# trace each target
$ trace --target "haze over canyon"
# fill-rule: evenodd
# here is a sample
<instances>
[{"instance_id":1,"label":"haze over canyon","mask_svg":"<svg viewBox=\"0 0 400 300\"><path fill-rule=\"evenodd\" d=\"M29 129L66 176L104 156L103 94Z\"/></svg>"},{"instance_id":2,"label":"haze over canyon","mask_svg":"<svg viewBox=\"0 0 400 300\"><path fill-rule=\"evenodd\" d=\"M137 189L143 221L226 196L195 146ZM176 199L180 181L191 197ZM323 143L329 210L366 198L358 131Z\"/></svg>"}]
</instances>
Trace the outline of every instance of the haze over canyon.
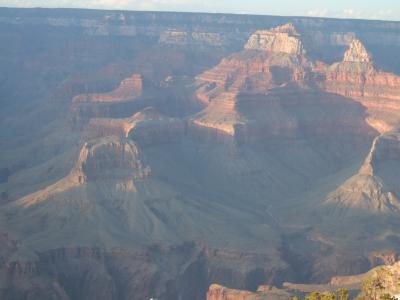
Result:
<instances>
[{"instance_id":1,"label":"haze over canyon","mask_svg":"<svg viewBox=\"0 0 400 300\"><path fill-rule=\"evenodd\" d=\"M400 245L400 22L215 14L110 11L66 9L22 9L0 8L0 133L0 299L206 299L210 300L255 299L264 293L275 299L286 300L297 286L288 283L347 285L356 281L350 275L361 274L379 265L392 265L399 259ZM398 274L398 264L391 267L393 274Z\"/></svg>"}]
</instances>

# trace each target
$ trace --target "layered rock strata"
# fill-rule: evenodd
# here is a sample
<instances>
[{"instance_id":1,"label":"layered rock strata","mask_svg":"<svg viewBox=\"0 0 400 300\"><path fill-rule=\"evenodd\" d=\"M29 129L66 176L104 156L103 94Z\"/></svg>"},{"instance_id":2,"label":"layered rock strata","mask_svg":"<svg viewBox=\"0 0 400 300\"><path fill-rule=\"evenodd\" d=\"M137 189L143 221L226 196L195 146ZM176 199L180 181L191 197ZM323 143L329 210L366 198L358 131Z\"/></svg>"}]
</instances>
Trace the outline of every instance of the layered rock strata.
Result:
<instances>
[{"instance_id":1,"label":"layered rock strata","mask_svg":"<svg viewBox=\"0 0 400 300\"><path fill-rule=\"evenodd\" d=\"M180 140L185 133L185 126L184 122L178 119L164 116L160 114L153 108L150 107L136 113L130 118L117 119L105 118L95 118L90 120L87 131L90 138L101 137L111 135L116 135L122 138L129 138L141 144L139 145L156 145L162 143L174 142Z\"/></svg>"},{"instance_id":2,"label":"layered rock strata","mask_svg":"<svg viewBox=\"0 0 400 300\"><path fill-rule=\"evenodd\" d=\"M294 55L300 55L305 53L303 46L300 39L299 40L300 35L294 26L290 23L274 28L270 30L261 30L257 31L251 35L248 41L245 46L245 49L251 49L272 52L280 52L289 54Z\"/></svg>"},{"instance_id":3,"label":"layered rock strata","mask_svg":"<svg viewBox=\"0 0 400 300\"><path fill-rule=\"evenodd\" d=\"M352 214L372 212L377 213L400 213L400 182L397 176L399 172L396 168L400 165L400 135L397 133L387 133L375 139L368 155L358 173L349 179L337 189L328 195L325 205L334 206L334 210L338 213L348 213Z\"/></svg>"},{"instance_id":4,"label":"layered rock strata","mask_svg":"<svg viewBox=\"0 0 400 300\"><path fill-rule=\"evenodd\" d=\"M100 180L132 180L147 178L150 174L150 168L141 161L139 149L132 141L124 141L117 137L113 136L102 138L85 143L82 147L75 165L68 176L42 190L26 196L13 203L12 207L27 207L38 204L60 194L85 185L89 182Z\"/></svg>"},{"instance_id":5,"label":"layered rock strata","mask_svg":"<svg viewBox=\"0 0 400 300\"><path fill-rule=\"evenodd\" d=\"M116 89L108 93L92 94L86 94L75 96L72 101L73 103L84 102L113 102L124 101L132 99L139 97L142 93L143 85L142 78L140 74L133 74L131 77L124 79Z\"/></svg>"},{"instance_id":6,"label":"layered rock strata","mask_svg":"<svg viewBox=\"0 0 400 300\"><path fill-rule=\"evenodd\" d=\"M291 295L287 292L283 290L278 289L274 287L263 285L258 287L257 291L253 292L242 290L232 289L216 284L211 284L208 290L206 300L263 300L267 299L276 300L286 300L291 299Z\"/></svg>"},{"instance_id":7,"label":"layered rock strata","mask_svg":"<svg viewBox=\"0 0 400 300\"><path fill-rule=\"evenodd\" d=\"M344 55L343 61L326 67L323 73L324 81L320 82L320 86L326 91L339 94L348 97L358 101L369 110L370 117L369 118L371 126L375 127L381 133L389 131L399 124L400 108L400 77L394 74L378 70L374 66L372 58L362 43L355 38L350 44L348 49ZM393 117L393 113L396 113L397 117Z\"/></svg>"}]
</instances>

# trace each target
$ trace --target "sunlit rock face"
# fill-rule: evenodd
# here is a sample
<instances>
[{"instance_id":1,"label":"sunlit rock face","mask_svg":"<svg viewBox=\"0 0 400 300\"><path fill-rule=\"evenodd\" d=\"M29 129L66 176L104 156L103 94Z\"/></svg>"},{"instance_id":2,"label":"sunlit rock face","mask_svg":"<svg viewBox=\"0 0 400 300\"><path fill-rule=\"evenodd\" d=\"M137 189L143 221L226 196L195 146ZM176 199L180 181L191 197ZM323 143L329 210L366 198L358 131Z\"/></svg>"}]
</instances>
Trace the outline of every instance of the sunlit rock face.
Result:
<instances>
[{"instance_id":1,"label":"sunlit rock face","mask_svg":"<svg viewBox=\"0 0 400 300\"><path fill-rule=\"evenodd\" d=\"M358 40L353 40L344 55L343 61L332 65L328 67L325 72L326 79L322 84L327 91L358 99L368 108L382 110L399 110L400 96L399 98L400 82L400 76L382 71L376 69L374 65L371 57L362 43Z\"/></svg>"},{"instance_id":2,"label":"sunlit rock face","mask_svg":"<svg viewBox=\"0 0 400 300\"><path fill-rule=\"evenodd\" d=\"M124 79L116 89L108 93L95 94L79 95L73 98L73 102L113 102L124 101L135 98L140 96L142 92L142 78L140 74L133 74L131 77Z\"/></svg>"},{"instance_id":3,"label":"sunlit rock face","mask_svg":"<svg viewBox=\"0 0 400 300\"><path fill-rule=\"evenodd\" d=\"M263 30L257 31L251 35L248 41L245 46L245 49L249 49L274 52L280 52L289 54L294 55L300 55L305 53L302 43L299 38L300 36L293 24L289 23L284 25L273 28L269 30Z\"/></svg>"},{"instance_id":4,"label":"sunlit rock face","mask_svg":"<svg viewBox=\"0 0 400 300\"><path fill-rule=\"evenodd\" d=\"M372 59L370 55L367 51L365 47L361 42L361 41L357 39L353 39L349 45L349 49L345 52L343 61L346 62L367 63L371 63Z\"/></svg>"},{"instance_id":5,"label":"sunlit rock face","mask_svg":"<svg viewBox=\"0 0 400 300\"><path fill-rule=\"evenodd\" d=\"M332 205L337 214L347 214L345 213L357 214L358 208L360 213L370 212L377 213L391 213L400 214L400 191L399 186L400 182L397 177L398 172L397 167L400 162L400 137L399 133L387 133L376 138L363 164L357 174L352 177L327 197L326 205ZM356 208L351 212L351 208Z\"/></svg>"}]
</instances>

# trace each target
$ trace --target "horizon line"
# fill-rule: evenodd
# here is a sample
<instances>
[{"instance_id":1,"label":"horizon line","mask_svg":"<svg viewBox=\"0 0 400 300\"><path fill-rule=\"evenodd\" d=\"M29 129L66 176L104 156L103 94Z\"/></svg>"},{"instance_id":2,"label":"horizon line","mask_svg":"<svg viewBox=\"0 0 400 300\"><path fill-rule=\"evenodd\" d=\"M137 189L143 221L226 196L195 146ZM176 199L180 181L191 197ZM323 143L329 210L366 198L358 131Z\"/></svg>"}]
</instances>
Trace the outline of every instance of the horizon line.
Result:
<instances>
[{"instance_id":1,"label":"horizon line","mask_svg":"<svg viewBox=\"0 0 400 300\"><path fill-rule=\"evenodd\" d=\"M224 15L247 16L264 17L291 18L297 18L320 19L338 20L361 21L390 22L394 22L398 23L400 20L382 19L353 18L321 16L295 15L285 15L261 14L245 12L242 13L238 12L222 12L200 11L186 11L164 10L142 10L128 9L98 8L76 7L57 7L35 6L27 7L5 6L0 5L0 9L8 9L27 10L32 9L55 10L78 10L101 11L128 12L145 13L172 13L195 14L203 14Z\"/></svg>"}]
</instances>

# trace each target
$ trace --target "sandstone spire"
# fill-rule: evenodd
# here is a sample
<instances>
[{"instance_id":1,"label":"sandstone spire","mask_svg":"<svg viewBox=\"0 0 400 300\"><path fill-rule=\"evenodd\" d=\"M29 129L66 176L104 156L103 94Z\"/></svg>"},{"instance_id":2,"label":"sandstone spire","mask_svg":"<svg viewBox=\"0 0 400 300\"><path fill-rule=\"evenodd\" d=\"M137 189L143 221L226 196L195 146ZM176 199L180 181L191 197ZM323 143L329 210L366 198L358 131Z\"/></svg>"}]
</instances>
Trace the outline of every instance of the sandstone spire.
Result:
<instances>
[{"instance_id":1,"label":"sandstone spire","mask_svg":"<svg viewBox=\"0 0 400 300\"><path fill-rule=\"evenodd\" d=\"M349 44L349 49L345 52L343 61L346 62L370 63L372 62L372 59L370 55L367 51L365 47L360 40L356 39L355 39Z\"/></svg>"},{"instance_id":2,"label":"sandstone spire","mask_svg":"<svg viewBox=\"0 0 400 300\"><path fill-rule=\"evenodd\" d=\"M280 52L295 55L300 55L305 53L302 43L300 39L300 35L297 31L293 24L288 23L281 26L276 27L269 30L259 30L252 34L249 39L246 45L245 44L245 49L251 49L265 51L276 52Z\"/></svg>"}]
</instances>

